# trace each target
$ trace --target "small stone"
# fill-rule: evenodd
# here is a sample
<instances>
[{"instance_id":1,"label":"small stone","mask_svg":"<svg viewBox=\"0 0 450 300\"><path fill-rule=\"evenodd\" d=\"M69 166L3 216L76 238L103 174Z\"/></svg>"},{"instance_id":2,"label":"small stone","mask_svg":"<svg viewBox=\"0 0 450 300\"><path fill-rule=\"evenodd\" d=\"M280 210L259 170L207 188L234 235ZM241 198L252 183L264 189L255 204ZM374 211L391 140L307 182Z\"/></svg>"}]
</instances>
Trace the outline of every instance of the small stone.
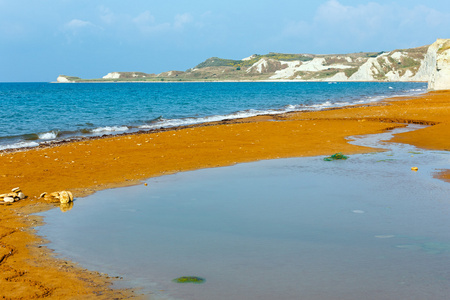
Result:
<instances>
[{"instance_id":1,"label":"small stone","mask_svg":"<svg viewBox=\"0 0 450 300\"><path fill-rule=\"evenodd\" d=\"M14 198L15 197L6 196L8 197L4 197L3 201L6 202L11 203L15 201Z\"/></svg>"},{"instance_id":2,"label":"small stone","mask_svg":"<svg viewBox=\"0 0 450 300\"><path fill-rule=\"evenodd\" d=\"M47 192L42 192L44 193L40 194L39 198L42 198L47 195Z\"/></svg>"},{"instance_id":3,"label":"small stone","mask_svg":"<svg viewBox=\"0 0 450 300\"><path fill-rule=\"evenodd\" d=\"M21 191L19 187L15 187L17 188L14 188L10 191L15 192L16 192L16 193Z\"/></svg>"},{"instance_id":4,"label":"small stone","mask_svg":"<svg viewBox=\"0 0 450 300\"><path fill-rule=\"evenodd\" d=\"M21 200L25 199L25 194L22 192L18 192L18 198Z\"/></svg>"}]
</instances>

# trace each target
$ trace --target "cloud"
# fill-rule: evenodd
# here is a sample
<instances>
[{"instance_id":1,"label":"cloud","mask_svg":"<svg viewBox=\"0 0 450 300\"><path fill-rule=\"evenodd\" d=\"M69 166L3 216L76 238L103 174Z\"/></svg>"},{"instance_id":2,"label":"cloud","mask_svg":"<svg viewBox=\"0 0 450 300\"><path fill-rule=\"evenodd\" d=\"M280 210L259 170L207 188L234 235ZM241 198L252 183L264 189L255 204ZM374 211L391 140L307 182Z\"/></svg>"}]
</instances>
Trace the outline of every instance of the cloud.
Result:
<instances>
[{"instance_id":1,"label":"cloud","mask_svg":"<svg viewBox=\"0 0 450 300\"><path fill-rule=\"evenodd\" d=\"M132 19L132 21L134 24L142 34L149 35L158 34L156 33L164 32L169 30L171 26L170 23L166 22L162 23L156 23L156 19L155 18L149 11L145 11Z\"/></svg>"},{"instance_id":2,"label":"cloud","mask_svg":"<svg viewBox=\"0 0 450 300\"><path fill-rule=\"evenodd\" d=\"M95 27L95 25L88 21L84 21L79 19L73 19L65 24L64 27L66 29L75 31L81 29L89 27Z\"/></svg>"},{"instance_id":3,"label":"cloud","mask_svg":"<svg viewBox=\"0 0 450 300\"><path fill-rule=\"evenodd\" d=\"M115 14L109 8L104 6L100 6L99 8L100 12L100 20L105 23L108 24L113 24L116 20L117 19Z\"/></svg>"},{"instance_id":4,"label":"cloud","mask_svg":"<svg viewBox=\"0 0 450 300\"><path fill-rule=\"evenodd\" d=\"M339 48L345 50L366 50L364 49L355 49L355 47L390 47L394 45L399 46L423 39L423 36L417 39L418 34L429 35L433 39L450 27L450 15L422 5L411 7L403 7L395 3L371 2L355 5L345 5L337 0L329 0L319 6L310 20L292 20L287 22L283 30L283 39L296 38L305 39L321 48Z\"/></svg>"},{"instance_id":5,"label":"cloud","mask_svg":"<svg viewBox=\"0 0 450 300\"><path fill-rule=\"evenodd\" d=\"M89 21L78 19L72 19L64 24L61 29L61 31L65 36L67 44L73 43L74 41L83 42L85 38L91 35L95 35L103 31L103 29Z\"/></svg>"},{"instance_id":6,"label":"cloud","mask_svg":"<svg viewBox=\"0 0 450 300\"><path fill-rule=\"evenodd\" d=\"M192 22L194 18L189 13L179 14L175 15L172 22L163 22L159 23L156 21L156 17L151 14L150 11L145 11L140 14L132 19L132 23L139 29L142 34L150 35L165 32L163 33L168 33L176 31L182 31L186 26L188 24Z\"/></svg>"},{"instance_id":7,"label":"cloud","mask_svg":"<svg viewBox=\"0 0 450 300\"><path fill-rule=\"evenodd\" d=\"M145 11L133 19L133 22L138 25L146 25L151 24L155 22L155 18L149 11Z\"/></svg>"},{"instance_id":8,"label":"cloud","mask_svg":"<svg viewBox=\"0 0 450 300\"><path fill-rule=\"evenodd\" d=\"M175 19L173 24L173 28L177 30L182 30L186 24L192 23L193 19L192 15L186 13L184 14L179 14L175 16Z\"/></svg>"}]
</instances>

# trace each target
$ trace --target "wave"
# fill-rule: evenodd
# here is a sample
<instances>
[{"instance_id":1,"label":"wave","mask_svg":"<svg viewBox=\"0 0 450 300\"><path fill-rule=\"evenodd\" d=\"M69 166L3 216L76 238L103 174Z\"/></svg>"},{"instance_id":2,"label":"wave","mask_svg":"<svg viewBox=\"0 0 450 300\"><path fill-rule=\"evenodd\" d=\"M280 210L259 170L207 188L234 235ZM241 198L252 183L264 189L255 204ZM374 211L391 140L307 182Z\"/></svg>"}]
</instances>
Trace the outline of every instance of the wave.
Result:
<instances>
[{"instance_id":1,"label":"wave","mask_svg":"<svg viewBox=\"0 0 450 300\"><path fill-rule=\"evenodd\" d=\"M122 132L130 130L128 126L106 126L104 127L99 127L91 130L92 133L96 133L111 132Z\"/></svg>"},{"instance_id":2,"label":"wave","mask_svg":"<svg viewBox=\"0 0 450 300\"><path fill-rule=\"evenodd\" d=\"M59 135L60 132L56 130L52 131L51 131L38 134L39 139L43 140L47 140L56 139Z\"/></svg>"},{"instance_id":3,"label":"wave","mask_svg":"<svg viewBox=\"0 0 450 300\"><path fill-rule=\"evenodd\" d=\"M25 142L21 141L16 143L10 144L8 144L0 145L0 150L10 149L14 149L30 147L34 147L39 146L39 143L35 142Z\"/></svg>"}]
</instances>

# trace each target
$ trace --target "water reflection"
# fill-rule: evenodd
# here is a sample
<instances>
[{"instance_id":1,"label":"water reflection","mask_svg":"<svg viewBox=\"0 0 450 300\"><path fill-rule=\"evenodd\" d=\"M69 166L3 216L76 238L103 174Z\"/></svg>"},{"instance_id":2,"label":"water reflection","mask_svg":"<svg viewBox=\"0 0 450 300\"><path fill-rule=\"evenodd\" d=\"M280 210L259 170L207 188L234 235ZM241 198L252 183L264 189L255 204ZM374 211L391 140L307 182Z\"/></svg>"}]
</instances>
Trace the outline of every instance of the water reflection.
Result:
<instances>
[{"instance_id":1,"label":"water reflection","mask_svg":"<svg viewBox=\"0 0 450 300\"><path fill-rule=\"evenodd\" d=\"M74 205L74 203L72 200L71 202L65 203L60 203L60 209L62 212L66 212L72 209Z\"/></svg>"}]
</instances>

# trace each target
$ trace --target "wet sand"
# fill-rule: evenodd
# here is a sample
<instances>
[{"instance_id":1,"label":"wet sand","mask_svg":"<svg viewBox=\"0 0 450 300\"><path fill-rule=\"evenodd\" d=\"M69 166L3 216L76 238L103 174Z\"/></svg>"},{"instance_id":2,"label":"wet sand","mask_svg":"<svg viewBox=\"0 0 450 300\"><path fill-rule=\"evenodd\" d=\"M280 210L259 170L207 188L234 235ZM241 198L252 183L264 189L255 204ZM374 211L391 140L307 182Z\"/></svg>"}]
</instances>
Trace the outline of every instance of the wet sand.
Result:
<instances>
[{"instance_id":1,"label":"wet sand","mask_svg":"<svg viewBox=\"0 0 450 300\"><path fill-rule=\"evenodd\" d=\"M153 132L83 140L23 151L0 152L0 192L4 193L19 185L28 198L12 205L0 205L0 276L1 296L13 299L26 299L42 297L57 298L97 298L102 299L135 297L132 290L111 290L112 277L84 270L71 263L55 259L45 247L39 247L44 241L33 234L32 227L37 225L39 218L28 213L46 210L55 205L45 203L37 197L42 193L70 189L76 197L84 196L99 190L135 184L146 178L183 171L268 159L306 156L329 155L339 151L348 154L364 153L383 150L358 146L347 143L346 137L381 132L410 123L433 125L424 129L397 135L393 141L411 144L423 149L450 150L450 91L429 93L413 98L399 98L373 104L316 112L303 112L220 122ZM440 171L436 176L450 182L449 169Z\"/></svg>"}]
</instances>

